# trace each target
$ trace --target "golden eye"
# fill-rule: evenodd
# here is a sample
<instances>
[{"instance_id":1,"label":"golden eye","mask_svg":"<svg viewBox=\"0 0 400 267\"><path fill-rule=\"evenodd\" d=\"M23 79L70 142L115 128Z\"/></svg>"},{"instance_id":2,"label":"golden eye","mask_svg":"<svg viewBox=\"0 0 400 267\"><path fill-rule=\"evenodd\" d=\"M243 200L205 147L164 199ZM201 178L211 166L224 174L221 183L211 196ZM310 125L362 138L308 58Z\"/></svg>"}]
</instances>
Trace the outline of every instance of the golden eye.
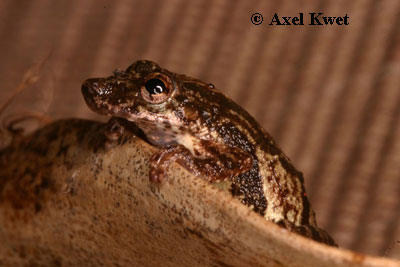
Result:
<instances>
[{"instance_id":1,"label":"golden eye","mask_svg":"<svg viewBox=\"0 0 400 267\"><path fill-rule=\"evenodd\" d=\"M159 73L153 73L148 75L145 80L141 88L141 94L142 98L148 102L155 104L161 103L167 100L171 94L173 90L173 84L170 78L166 75Z\"/></svg>"}]
</instances>

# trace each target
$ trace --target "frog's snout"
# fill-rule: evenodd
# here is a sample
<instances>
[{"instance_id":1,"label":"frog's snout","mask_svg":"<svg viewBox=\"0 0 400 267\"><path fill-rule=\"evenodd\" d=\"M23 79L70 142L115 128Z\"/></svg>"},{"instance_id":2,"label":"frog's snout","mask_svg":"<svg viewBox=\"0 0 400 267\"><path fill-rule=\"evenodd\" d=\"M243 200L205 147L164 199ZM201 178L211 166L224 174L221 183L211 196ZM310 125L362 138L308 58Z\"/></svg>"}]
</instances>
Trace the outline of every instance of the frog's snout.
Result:
<instances>
[{"instance_id":1,"label":"frog's snout","mask_svg":"<svg viewBox=\"0 0 400 267\"><path fill-rule=\"evenodd\" d=\"M82 87L82 93L86 100L88 97L92 97L96 95L99 95L99 90L100 88L99 83L99 79L93 78L92 79L88 79L83 82Z\"/></svg>"},{"instance_id":2,"label":"frog's snout","mask_svg":"<svg viewBox=\"0 0 400 267\"><path fill-rule=\"evenodd\" d=\"M101 114L101 109L99 109L100 104L99 101L98 96L101 96L104 89L101 79L96 78L92 78L84 81L81 88L82 93L85 100L90 109L91 109L96 112L100 112Z\"/></svg>"}]
</instances>

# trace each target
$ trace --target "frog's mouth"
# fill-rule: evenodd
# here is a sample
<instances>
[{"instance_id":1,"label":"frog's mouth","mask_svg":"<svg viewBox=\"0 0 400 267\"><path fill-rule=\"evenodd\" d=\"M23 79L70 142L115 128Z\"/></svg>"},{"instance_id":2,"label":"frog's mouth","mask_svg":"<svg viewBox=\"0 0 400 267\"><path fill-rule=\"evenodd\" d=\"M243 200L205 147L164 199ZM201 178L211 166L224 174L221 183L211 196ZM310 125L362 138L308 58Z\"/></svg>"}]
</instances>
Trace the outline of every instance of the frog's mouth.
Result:
<instances>
[{"instance_id":1,"label":"frog's mouth","mask_svg":"<svg viewBox=\"0 0 400 267\"><path fill-rule=\"evenodd\" d=\"M104 115L108 115L108 113L109 107L104 103L106 103L103 99L103 95L107 95L108 94L103 94L101 79L86 79L82 85L82 86L81 90L84 97L85 101L90 109L95 112Z\"/></svg>"},{"instance_id":2,"label":"frog's mouth","mask_svg":"<svg viewBox=\"0 0 400 267\"><path fill-rule=\"evenodd\" d=\"M179 129L183 124L182 120L172 112L165 112L164 103L158 105L157 109L152 110L147 106L142 106L138 103L122 103L117 100L124 98L122 97L118 97L118 83L114 84L107 78L93 78L91 79L87 79L82 85L82 93L87 104L90 109L95 112L102 115L119 117L136 124L148 135L152 135L169 136L172 129ZM163 139L170 139L168 138L160 138Z\"/></svg>"},{"instance_id":3,"label":"frog's mouth","mask_svg":"<svg viewBox=\"0 0 400 267\"><path fill-rule=\"evenodd\" d=\"M102 115L108 115L122 117L126 117L135 111L128 107L128 103L124 103L120 101L127 98L122 94L124 85L120 81L115 82L110 78L95 78L87 79L82 85L82 93L87 104L89 108L93 111Z\"/></svg>"}]
</instances>

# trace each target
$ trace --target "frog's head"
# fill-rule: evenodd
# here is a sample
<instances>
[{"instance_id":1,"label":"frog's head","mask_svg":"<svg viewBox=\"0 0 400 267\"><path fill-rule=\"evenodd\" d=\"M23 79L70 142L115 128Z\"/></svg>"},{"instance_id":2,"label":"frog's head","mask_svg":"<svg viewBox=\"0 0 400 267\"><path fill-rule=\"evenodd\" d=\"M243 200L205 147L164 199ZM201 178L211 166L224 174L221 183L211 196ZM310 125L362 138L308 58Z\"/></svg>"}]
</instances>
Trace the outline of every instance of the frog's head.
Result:
<instances>
[{"instance_id":1,"label":"frog's head","mask_svg":"<svg viewBox=\"0 0 400 267\"><path fill-rule=\"evenodd\" d=\"M162 112L164 106L171 98L175 91L176 86L170 76L164 73L158 65L150 61L138 61L133 64L125 71L115 70L114 75L104 78L92 78L85 81L82 86L82 92L89 107L94 111L101 114L121 117L134 120L134 117L143 116L152 112L157 113Z\"/></svg>"},{"instance_id":2,"label":"frog's head","mask_svg":"<svg viewBox=\"0 0 400 267\"><path fill-rule=\"evenodd\" d=\"M192 122L197 119L198 115L195 105L194 97L189 95L184 85L189 81L200 82L185 76L172 73L162 68L153 62L141 60L134 63L128 67L126 71L115 71L113 75L105 78L94 78L86 80L82 86L82 92L89 107L94 111L100 114L119 117L135 122L146 132L166 132L170 129L190 130L188 125Z\"/></svg>"}]
</instances>

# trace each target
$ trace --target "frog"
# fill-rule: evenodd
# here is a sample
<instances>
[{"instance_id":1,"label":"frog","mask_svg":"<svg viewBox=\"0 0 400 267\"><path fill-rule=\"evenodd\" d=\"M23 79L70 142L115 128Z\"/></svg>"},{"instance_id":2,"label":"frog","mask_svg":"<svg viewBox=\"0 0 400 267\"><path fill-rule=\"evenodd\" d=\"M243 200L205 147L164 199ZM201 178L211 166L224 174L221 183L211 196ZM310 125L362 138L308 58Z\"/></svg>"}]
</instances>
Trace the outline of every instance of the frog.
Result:
<instances>
[{"instance_id":1,"label":"frog","mask_svg":"<svg viewBox=\"0 0 400 267\"><path fill-rule=\"evenodd\" d=\"M225 184L228 192L235 198L265 219L300 235L328 245L337 246L335 242L326 231L317 226L315 215L306 192L303 175L294 166L275 141L246 110L229 98L212 84L181 74L175 73L161 67L157 63L147 60L137 60L125 70L115 70L110 76L101 78L90 78L84 81L81 88L84 99L90 109L96 113L110 117L105 134L109 141L107 146L110 150L121 135L134 125L142 131L146 141L160 149L149 160L149 182L161 185L168 179L167 172L172 163L178 163L195 176L214 184Z\"/></svg>"}]
</instances>

